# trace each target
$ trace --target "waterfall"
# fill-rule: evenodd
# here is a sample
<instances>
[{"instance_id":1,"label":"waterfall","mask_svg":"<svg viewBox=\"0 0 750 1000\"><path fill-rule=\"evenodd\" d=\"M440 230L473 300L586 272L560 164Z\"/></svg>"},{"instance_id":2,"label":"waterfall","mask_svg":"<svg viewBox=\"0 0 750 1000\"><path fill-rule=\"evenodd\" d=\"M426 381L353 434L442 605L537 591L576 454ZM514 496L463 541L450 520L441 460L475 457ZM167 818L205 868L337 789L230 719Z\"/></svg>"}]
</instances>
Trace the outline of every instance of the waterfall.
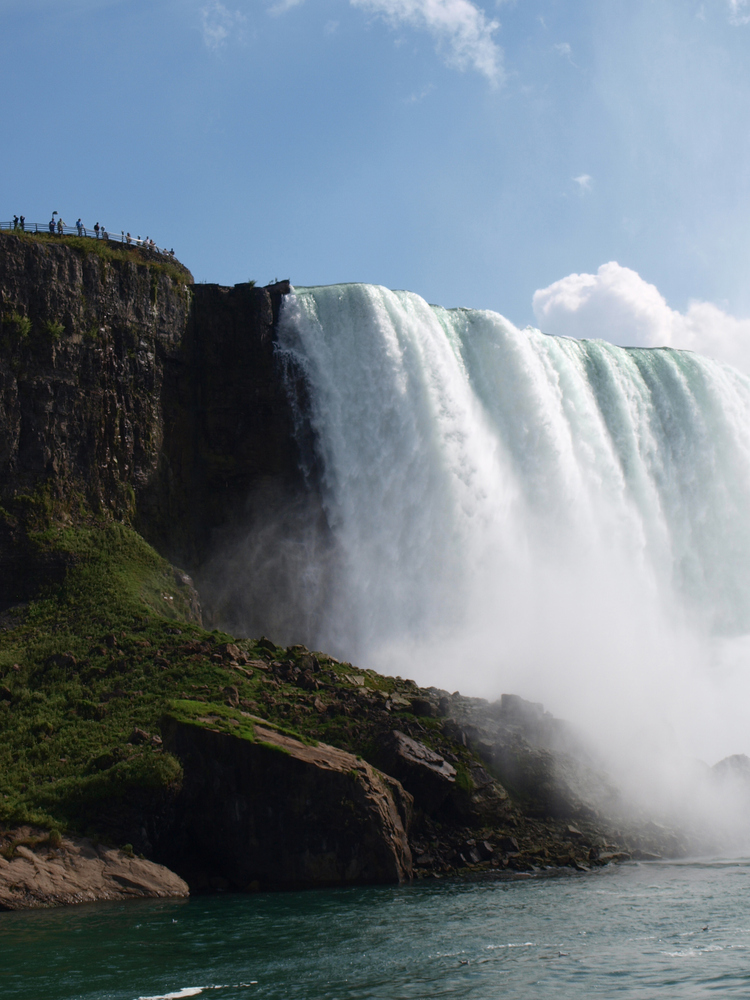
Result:
<instances>
[{"instance_id":1,"label":"waterfall","mask_svg":"<svg viewBox=\"0 0 750 1000\"><path fill-rule=\"evenodd\" d=\"M692 353L665 349L635 349L545 335L534 328L521 330L494 312L432 307L417 295L364 284L298 289L284 301L279 327L279 350L304 372L322 482L323 503L336 555L324 615L307 641L360 664L465 691L492 695L511 689L573 715L591 715L617 701L624 732L637 732L637 721L658 713L674 738L699 731L701 715L723 713L724 724L689 744L697 752L720 753L733 729L732 702L746 694L746 649L750 620L750 379L729 367Z\"/></svg>"}]
</instances>

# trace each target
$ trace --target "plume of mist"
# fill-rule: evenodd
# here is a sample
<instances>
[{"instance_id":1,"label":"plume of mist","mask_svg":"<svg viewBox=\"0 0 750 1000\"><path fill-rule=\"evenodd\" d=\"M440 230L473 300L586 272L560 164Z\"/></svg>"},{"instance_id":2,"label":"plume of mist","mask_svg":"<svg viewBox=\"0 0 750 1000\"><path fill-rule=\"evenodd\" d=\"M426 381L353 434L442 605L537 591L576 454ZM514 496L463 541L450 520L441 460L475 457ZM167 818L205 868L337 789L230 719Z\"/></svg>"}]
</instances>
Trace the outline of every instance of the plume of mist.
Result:
<instances>
[{"instance_id":1,"label":"plume of mist","mask_svg":"<svg viewBox=\"0 0 750 1000\"><path fill-rule=\"evenodd\" d=\"M364 285L302 290L284 300L278 348L307 383L308 424L318 452L317 505L270 506L243 539L228 541L214 577L228 588L221 604L247 632L265 631L419 683L493 699L508 691L538 702L583 731L632 806L704 829L710 816L724 843L738 840L745 808L734 773L721 782L708 775L709 764L750 749L746 720L750 691L750 384L743 374L690 353L626 350L598 341L557 338L518 329L498 314L431 307L417 296ZM611 286L641 319L639 343L648 342L660 322L673 331L676 321L656 289L615 264L592 276L580 276L540 293L537 308L564 317L596 315L596 296L611 306Z\"/></svg>"}]
</instances>

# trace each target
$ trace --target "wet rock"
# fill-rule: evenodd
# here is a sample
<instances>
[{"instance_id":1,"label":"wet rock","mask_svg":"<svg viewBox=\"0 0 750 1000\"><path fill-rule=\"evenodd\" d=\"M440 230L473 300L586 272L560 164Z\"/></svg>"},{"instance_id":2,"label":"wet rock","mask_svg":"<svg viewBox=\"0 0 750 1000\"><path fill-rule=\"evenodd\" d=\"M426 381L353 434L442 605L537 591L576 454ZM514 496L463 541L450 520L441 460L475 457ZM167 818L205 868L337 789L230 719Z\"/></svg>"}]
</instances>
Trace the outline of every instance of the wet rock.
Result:
<instances>
[{"instance_id":1,"label":"wet rock","mask_svg":"<svg viewBox=\"0 0 750 1000\"><path fill-rule=\"evenodd\" d=\"M447 719L443 724L443 730L448 737L463 746L468 746L468 740L465 731L455 722L451 719Z\"/></svg>"}]
</instances>

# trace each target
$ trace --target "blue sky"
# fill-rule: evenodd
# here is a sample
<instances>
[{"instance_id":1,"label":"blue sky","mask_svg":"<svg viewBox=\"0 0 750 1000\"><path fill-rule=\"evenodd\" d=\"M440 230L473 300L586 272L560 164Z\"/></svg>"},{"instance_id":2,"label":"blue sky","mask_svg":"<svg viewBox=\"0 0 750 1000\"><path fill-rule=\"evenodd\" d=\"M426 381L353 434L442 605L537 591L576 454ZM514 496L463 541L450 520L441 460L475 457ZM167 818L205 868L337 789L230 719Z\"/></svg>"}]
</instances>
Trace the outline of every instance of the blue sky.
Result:
<instances>
[{"instance_id":1,"label":"blue sky","mask_svg":"<svg viewBox=\"0 0 750 1000\"><path fill-rule=\"evenodd\" d=\"M750 316L750 58L750 0L520 0L482 5L460 0L0 0L0 107L5 153L0 162L3 219L17 212L42 223L57 209L68 223L98 221L172 246L198 279L227 283L288 277L298 285L364 280L416 291L434 303L497 309L519 325L544 320L553 333L556 314L549 298L533 313L533 294L571 275L593 275L608 261L656 288L670 309L686 314L691 299L713 303L723 316Z\"/></svg>"}]
</instances>

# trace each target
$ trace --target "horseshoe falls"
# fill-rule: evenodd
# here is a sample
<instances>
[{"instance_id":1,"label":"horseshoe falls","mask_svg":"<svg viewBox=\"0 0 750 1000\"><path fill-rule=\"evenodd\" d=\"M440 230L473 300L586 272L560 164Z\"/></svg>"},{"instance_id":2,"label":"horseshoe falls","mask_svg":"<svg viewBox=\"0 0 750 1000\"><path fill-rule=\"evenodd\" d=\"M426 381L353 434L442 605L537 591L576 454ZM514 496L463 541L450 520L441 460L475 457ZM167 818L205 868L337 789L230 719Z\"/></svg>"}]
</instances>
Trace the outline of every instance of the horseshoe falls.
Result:
<instances>
[{"instance_id":1,"label":"horseshoe falls","mask_svg":"<svg viewBox=\"0 0 750 1000\"><path fill-rule=\"evenodd\" d=\"M417 295L364 284L299 289L285 300L279 326L279 352L305 377L307 406L330 545L305 547L299 574L313 590L325 578L325 600L295 638L363 666L487 698L514 690L636 756L661 748L709 759L750 750L743 713L750 689L750 378L697 354L669 349L632 349L521 330L494 312L432 307Z\"/></svg>"}]
</instances>

